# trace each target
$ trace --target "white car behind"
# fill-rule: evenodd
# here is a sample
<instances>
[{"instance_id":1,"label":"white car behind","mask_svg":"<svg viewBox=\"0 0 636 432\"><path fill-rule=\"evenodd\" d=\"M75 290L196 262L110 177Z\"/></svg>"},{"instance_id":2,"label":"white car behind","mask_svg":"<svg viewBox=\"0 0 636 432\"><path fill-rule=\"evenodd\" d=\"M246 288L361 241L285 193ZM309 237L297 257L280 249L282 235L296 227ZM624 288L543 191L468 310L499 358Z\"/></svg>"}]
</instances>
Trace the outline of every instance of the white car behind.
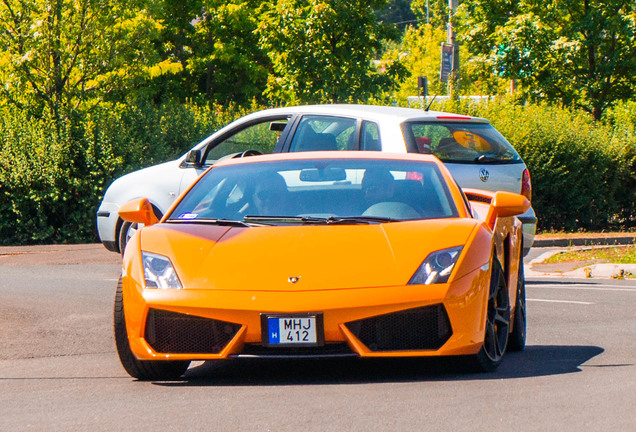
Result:
<instances>
[{"instance_id":1,"label":"white car behind","mask_svg":"<svg viewBox=\"0 0 636 432\"><path fill-rule=\"evenodd\" d=\"M223 157L239 157L262 153L331 150L356 150L401 153L410 152L431 153L443 160L461 187L491 190L504 190L522 194L531 199L530 175L525 164L514 149L486 119L439 112L383 106L351 105L315 105L271 109L255 112L231 123L210 136L176 160L139 170L116 179L106 191L97 213L97 223L100 240L110 251L121 252L137 226L119 219L118 208L127 201L141 197L149 198L158 217L164 214L179 194L187 188L212 164ZM525 254L529 251L535 235L537 219L532 208L519 217L523 223L524 246Z\"/></svg>"}]
</instances>

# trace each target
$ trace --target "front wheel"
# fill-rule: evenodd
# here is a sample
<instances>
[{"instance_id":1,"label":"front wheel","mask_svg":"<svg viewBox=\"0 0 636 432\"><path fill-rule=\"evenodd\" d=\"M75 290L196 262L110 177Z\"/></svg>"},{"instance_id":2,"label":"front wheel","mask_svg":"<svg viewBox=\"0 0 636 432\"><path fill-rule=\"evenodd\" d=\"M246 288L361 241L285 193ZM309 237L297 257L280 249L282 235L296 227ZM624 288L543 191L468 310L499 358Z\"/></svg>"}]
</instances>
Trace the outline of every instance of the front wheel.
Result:
<instances>
[{"instance_id":1,"label":"front wheel","mask_svg":"<svg viewBox=\"0 0 636 432\"><path fill-rule=\"evenodd\" d=\"M125 321L122 288L122 281L121 276L118 282L114 305L114 334L117 352L121 363L124 368L129 375L140 380L167 380L179 378L188 368L190 361L165 361L161 360L151 361L138 360L131 351L128 338Z\"/></svg>"},{"instance_id":2,"label":"front wheel","mask_svg":"<svg viewBox=\"0 0 636 432\"><path fill-rule=\"evenodd\" d=\"M487 316L484 342L478 354L469 358L469 367L477 371L487 372L494 371L501 363L507 347L510 325L510 304L508 290L505 275L501 265L497 259L493 258L487 310Z\"/></svg>"}]
</instances>

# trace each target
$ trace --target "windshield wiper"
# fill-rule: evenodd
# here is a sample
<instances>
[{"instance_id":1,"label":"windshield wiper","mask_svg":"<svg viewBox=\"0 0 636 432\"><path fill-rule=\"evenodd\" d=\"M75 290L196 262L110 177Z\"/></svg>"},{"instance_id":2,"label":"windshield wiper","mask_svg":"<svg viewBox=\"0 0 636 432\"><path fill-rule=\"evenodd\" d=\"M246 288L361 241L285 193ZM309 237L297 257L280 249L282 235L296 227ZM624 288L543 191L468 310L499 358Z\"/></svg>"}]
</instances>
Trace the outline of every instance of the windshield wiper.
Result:
<instances>
[{"instance_id":1,"label":"windshield wiper","mask_svg":"<svg viewBox=\"0 0 636 432\"><path fill-rule=\"evenodd\" d=\"M366 224L377 223L394 222L400 220L387 217L365 216L336 217L332 216L326 217L304 216L248 216L243 217L245 222L253 222L265 224L271 223L294 224L324 224L328 225L335 224Z\"/></svg>"},{"instance_id":2,"label":"windshield wiper","mask_svg":"<svg viewBox=\"0 0 636 432\"><path fill-rule=\"evenodd\" d=\"M303 217L289 216L270 216L250 215L246 215L243 219L243 223L254 223L266 225L279 223L286 224L302 223L304 218Z\"/></svg>"},{"instance_id":3,"label":"windshield wiper","mask_svg":"<svg viewBox=\"0 0 636 432\"><path fill-rule=\"evenodd\" d=\"M347 217L333 217L327 218L327 223L334 224L346 224L367 223L365 224L378 223L397 222L401 220L388 217L374 216L349 216Z\"/></svg>"},{"instance_id":4,"label":"windshield wiper","mask_svg":"<svg viewBox=\"0 0 636 432\"><path fill-rule=\"evenodd\" d=\"M222 226L243 227L251 227L252 225L243 221L238 220L222 219L215 219L202 218L198 219L168 219L167 222L172 223L190 223L209 224Z\"/></svg>"},{"instance_id":5,"label":"windshield wiper","mask_svg":"<svg viewBox=\"0 0 636 432\"><path fill-rule=\"evenodd\" d=\"M490 156L483 154L474 159L473 162L478 163L507 163L507 161L497 157Z\"/></svg>"}]
</instances>

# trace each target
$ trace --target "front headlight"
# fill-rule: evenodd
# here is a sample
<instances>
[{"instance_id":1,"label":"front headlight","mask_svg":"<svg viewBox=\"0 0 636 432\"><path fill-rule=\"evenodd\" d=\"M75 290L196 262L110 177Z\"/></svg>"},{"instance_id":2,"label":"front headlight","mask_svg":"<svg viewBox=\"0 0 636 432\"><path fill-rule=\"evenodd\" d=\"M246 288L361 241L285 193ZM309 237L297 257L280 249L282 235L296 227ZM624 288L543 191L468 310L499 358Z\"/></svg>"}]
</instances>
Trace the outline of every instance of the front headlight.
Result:
<instances>
[{"instance_id":1,"label":"front headlight","mask_svg":"<svg viewBox=\"0 0 636 432\"><path fill-rule=\"evenodd\" d=\"M418 284L422 284L426 285L440 283L446 283L462 250L463 246L458 246L434 252L430 254L422 263L409 282L408 285Z\"/></svg>"},{"instance_id":2,"label":"front headlight","mask_svg":"<svg viewBox=\"0 0 636 432\"><path fill-rule=\"evenodd\" d=\"M169 258L164 256L142 251L142 257L145 281L146 288L175 289L181 289L183 288Z\"/></svg>"}]
</instances>

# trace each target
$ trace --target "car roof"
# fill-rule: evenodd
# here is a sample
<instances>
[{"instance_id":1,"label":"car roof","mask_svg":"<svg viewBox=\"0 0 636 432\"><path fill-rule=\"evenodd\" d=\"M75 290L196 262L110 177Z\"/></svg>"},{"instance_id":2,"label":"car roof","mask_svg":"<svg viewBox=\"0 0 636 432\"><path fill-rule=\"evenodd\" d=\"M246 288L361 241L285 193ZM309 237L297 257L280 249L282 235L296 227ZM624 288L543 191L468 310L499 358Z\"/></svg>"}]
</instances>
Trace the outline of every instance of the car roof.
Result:
<instances>
[{"instance_id":1,"label":"car roof","mask_svg":"<svg viewBox=\"0 0 636 432\"><path fill-rule=\"evenodd\" d=\"M389 106L368 105L354 104L323 104L321 105L309 105L275 108L259 111L246 116L247 119L253 116L260 117L270 115L299 114L315 114L359 117L370 120L380 121L389 119L399 122L419 120L436 121L446 121L450 120L459 121L472 121L482 123L490 123L487 119L437 111L428 111L417 109Z\"/></svg>"},{"instance_id":2,"label":"car roof","mask_svg":"<svg viewBox=\"0 0 636 432\"><path fill-rule=\"evenodd\" d=\"M393 153L370 151L359 151L318 151L279 153L270 154L237 158L224 159L214 164L212 168L222 166L263 162L295 160L328 159L345 159L358 160L362 159L383 160L404 160L409 161L432 162L437 164L443 166L442 162L436 157L430 154L410 153Z\"/></svg>"}]
</instances>

